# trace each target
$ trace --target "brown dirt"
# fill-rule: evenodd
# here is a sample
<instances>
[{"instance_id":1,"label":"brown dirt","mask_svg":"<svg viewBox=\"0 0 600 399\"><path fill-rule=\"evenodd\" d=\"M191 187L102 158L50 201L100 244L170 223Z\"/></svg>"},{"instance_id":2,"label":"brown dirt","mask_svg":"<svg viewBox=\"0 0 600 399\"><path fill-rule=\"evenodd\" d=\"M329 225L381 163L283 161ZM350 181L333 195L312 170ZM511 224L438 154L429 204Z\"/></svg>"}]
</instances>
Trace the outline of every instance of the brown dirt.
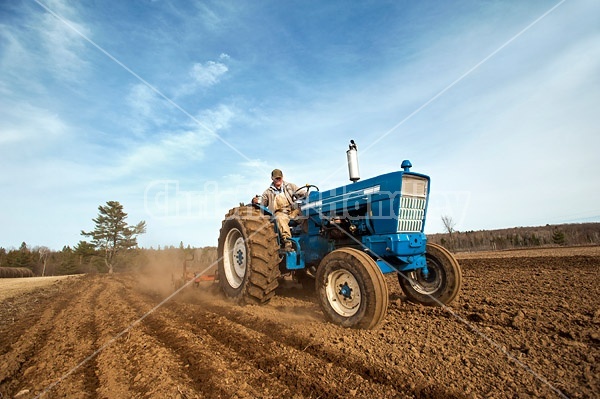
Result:
<instances>
[{"instance_id":1,"label":"brown dirt","mask_svg":"<svg viewBox=\"0 0 600 399\"><path fill-rule=\"evenodd\" d=\"M105 275L68 279L51 286L3 300L0 304L0 397L139 398L154 397L189 398L493 398L561 397L584 398L600 397L600 288L599 282L600 256L571 254L562 256L528 256L461 259L464 277L462 294L450 309L428 308L406 302L393 275L386 277L390 288L390 307L382 327L373 331L344 329L325 322L313 295L289 283L267 306L235 306L211 291L211 283L202 283L200 288L187 288L159 306L169 293L170 276Z\"/></svg>"},{"instance_id":2,"label":"brown dirt","mask_svg":"<svg viewBox=\"0 0 600 399\"><path fill-rule=\"evenodd\" d=\"M588 256L600 257L600 246L583 246L561 247L532 248L524 249L514 249L499 251L460 252L454 255L459 259L471 259L494 258L534 257L556 257L575 256L579 255Z\"/></svg>"}]
</instances>

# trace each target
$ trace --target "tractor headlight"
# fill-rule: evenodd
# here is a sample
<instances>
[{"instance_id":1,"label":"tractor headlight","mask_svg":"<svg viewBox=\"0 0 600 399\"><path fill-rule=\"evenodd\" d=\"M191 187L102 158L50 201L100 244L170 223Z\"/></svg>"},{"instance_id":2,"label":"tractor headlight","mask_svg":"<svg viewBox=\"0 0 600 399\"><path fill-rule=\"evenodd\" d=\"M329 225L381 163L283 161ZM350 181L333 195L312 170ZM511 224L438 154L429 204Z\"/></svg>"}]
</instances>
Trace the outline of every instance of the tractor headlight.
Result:
<instances>
[{"instance_id":1,"label":"tractor headlight","mask_svg":"<svg viewBox=\"0 0 600 399\"><path fill-rule=\"evenodd\" d=\"M401 193L404 198L405 195L413 197L421 198L426 199L427 195L428 180L424 178L416 176L408 175L402 175L402 182Z\"/></svg>"},{"instance_id":2,"label":"tractor headlight","mask_svg":"<svg viewBox=\"0 0 600 399\"><path fill-rule=\"evenodd\" d=\"M424 224L428 185L428 180L422 177L410 175L403 175L402 180L400 208L398 218L398 232L421 232Z\"/></svg>"}]
</instances>

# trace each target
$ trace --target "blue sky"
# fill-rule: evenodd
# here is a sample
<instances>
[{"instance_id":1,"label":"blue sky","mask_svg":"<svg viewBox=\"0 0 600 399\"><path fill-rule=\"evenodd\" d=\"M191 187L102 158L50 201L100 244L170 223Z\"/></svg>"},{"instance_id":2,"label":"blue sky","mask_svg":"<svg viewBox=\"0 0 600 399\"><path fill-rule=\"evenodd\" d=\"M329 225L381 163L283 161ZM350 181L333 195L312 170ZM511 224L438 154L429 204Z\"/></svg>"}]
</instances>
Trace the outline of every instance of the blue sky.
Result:
<instances>
[{"instance_id":1,"label":"blue sky","mask_svg":"<svg viewBox=\"0 0 600 399\"><path fill-rule=\"evenodd\" d=\"M441 215L451 215L460 231L600 220L600 2L594 0L434 1L113 1L25 0L0 3L0 247L45 245L53 249L78 244L81 230L91 230L100 205L115 199L123 204L131 225L145 219L148 229L138 240L143 247L188 244L195 246L216 245L221 221L226 211L267 188L271 168L282 168L287 179L298 184L313 183L325 190L349 183L345 154L350 138L358 142L361 177L366 178L399 169L402 159L411 159L413 170L432 176L427 233L442 232Z\"/></svg>"}]
</instances>

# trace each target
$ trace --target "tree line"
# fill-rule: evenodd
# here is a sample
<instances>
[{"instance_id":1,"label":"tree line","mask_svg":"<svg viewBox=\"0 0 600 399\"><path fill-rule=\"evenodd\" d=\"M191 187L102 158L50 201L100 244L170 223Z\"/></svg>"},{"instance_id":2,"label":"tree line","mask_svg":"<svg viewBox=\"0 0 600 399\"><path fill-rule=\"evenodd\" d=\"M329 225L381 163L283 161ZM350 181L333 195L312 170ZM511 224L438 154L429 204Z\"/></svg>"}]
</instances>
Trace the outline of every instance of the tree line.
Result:
<instances>
[{"instance_id":1,"label":"tree line","mask_svg":"<svg viewBox=\"0 0 600 399\"><path fill-rule=\"evenodd\" d=\"M73 248L66 246L60 251L53 251L45 247L36 246L30 247L24 241L19 248L9 250L0 247L0 277L25 277L24 269L31 271L34 276L51 276L90 273L108 273L109 269L106 265L103 251L98 250L84 241L80 241L78 245ZM121 252L114 259L113 272L143 271L149 265L157 265L177 275L181 271L183 262L187 262L188 268L196 273L216 264L217 254L216 247L184 247L183 242L178 246L166 246L158 249L150 248L131 248L127 251Z\"/></svg>"},{"instance_id":2,"label":"tree line","mask_svg":"<svg viewBox=\"0 0 600 399\"><path fill-rule=\"evenodd\" d=\"M81 231L81 235L91 238L90 242L81 240L74 248L66 246L60 251L52 251L45 247L29 248L24 241L18 250L7 250L0 247L0 267L7 268L28 268L36 275L42 276L87 273L101 271L113 272L115 265L125 260L130 261L136 254L138 235L145 233L146 229L145 221L140 222L133 226L128 225L126 221L127 215L118 201L109 201L104 205L98 206L99 214L94 220L95 229L89 232Z\"/></svg>"},{"instance_id":3,"label":"tree line","mask_svg":"<svg viewBox=\"0 0 600 399\"><path fill-rule=\"evenodd\" d=\"M447 233L427 235L429 242L437 243L457 252L466 251L488 251L529 248L537 247L568 246L600 245L600 223L567 224L530 227L519 227L493 230L467 231L463 232L454 230L454 225L451 220L443 220Z\"/></svg>"},{"instance_id":4,"label":"tree line","mask_svg":"<svg viewBox=\"0 0 600 399\"><path fill-rule=\"evenodd\" d=\"M98 207L98 216L94 218L95 228L88 232L82 230L81 235L90 239L89 241L82 240L74 247L66 246L60 251L53 251L44 246L29 247L24 241L18 249L7 250L0 247L0 277L21 277L28 275L44 276L89 273L111 273L115 271L128 271L141 270L147 265L160 265L167 268L171 267L174 274L181 270L183 262L191 269L201 271L216 263L216 247L197 248L185 247L182 241L178 248L172 246L161 249L144 249L138 247L137 237L146 232L146 222L142 221L134 225L129 225L126 220L128 215L118 201L109 201L105 204Z\"/></svg>"}]
</instances>

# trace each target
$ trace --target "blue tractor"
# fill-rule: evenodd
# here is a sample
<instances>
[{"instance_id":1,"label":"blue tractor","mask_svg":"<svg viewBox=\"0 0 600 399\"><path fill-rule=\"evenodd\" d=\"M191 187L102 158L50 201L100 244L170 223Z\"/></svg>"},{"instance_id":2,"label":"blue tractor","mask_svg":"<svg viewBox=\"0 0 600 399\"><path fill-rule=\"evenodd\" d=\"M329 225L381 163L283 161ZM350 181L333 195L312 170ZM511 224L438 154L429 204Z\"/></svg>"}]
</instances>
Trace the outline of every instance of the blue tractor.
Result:
<instances>
[{"instance_id":1,"label":"blue tractor","mask_svg":"<svg viewBox=\"0 0 600 399\"><path fill-rule=\"evenodd\" d=\"M230 210L223 221L218 244L218 282L226 296L243 303L265 304L272 298L281 278L290 274L304 284L313 283L323 312L329 321L346 327L372 329L378 326L384 318L387 311L389 294L384 274L396 273L400 286L409 300L425 305L442 306L451 303L457 296L461 286L461 269L453 255L442 246L427 242L424 231L430 184L429 176L410 171L412 164L406 160L401 163L402 170L359 181L356 145L352 140L347 154L351 184L326 191L320 191L310 184L303 187L306 197L296 202L301 215L291 222L294 251L283 251L276 225L269 210L259 205L242 205Z\"/></svg>"}]
</instances>

